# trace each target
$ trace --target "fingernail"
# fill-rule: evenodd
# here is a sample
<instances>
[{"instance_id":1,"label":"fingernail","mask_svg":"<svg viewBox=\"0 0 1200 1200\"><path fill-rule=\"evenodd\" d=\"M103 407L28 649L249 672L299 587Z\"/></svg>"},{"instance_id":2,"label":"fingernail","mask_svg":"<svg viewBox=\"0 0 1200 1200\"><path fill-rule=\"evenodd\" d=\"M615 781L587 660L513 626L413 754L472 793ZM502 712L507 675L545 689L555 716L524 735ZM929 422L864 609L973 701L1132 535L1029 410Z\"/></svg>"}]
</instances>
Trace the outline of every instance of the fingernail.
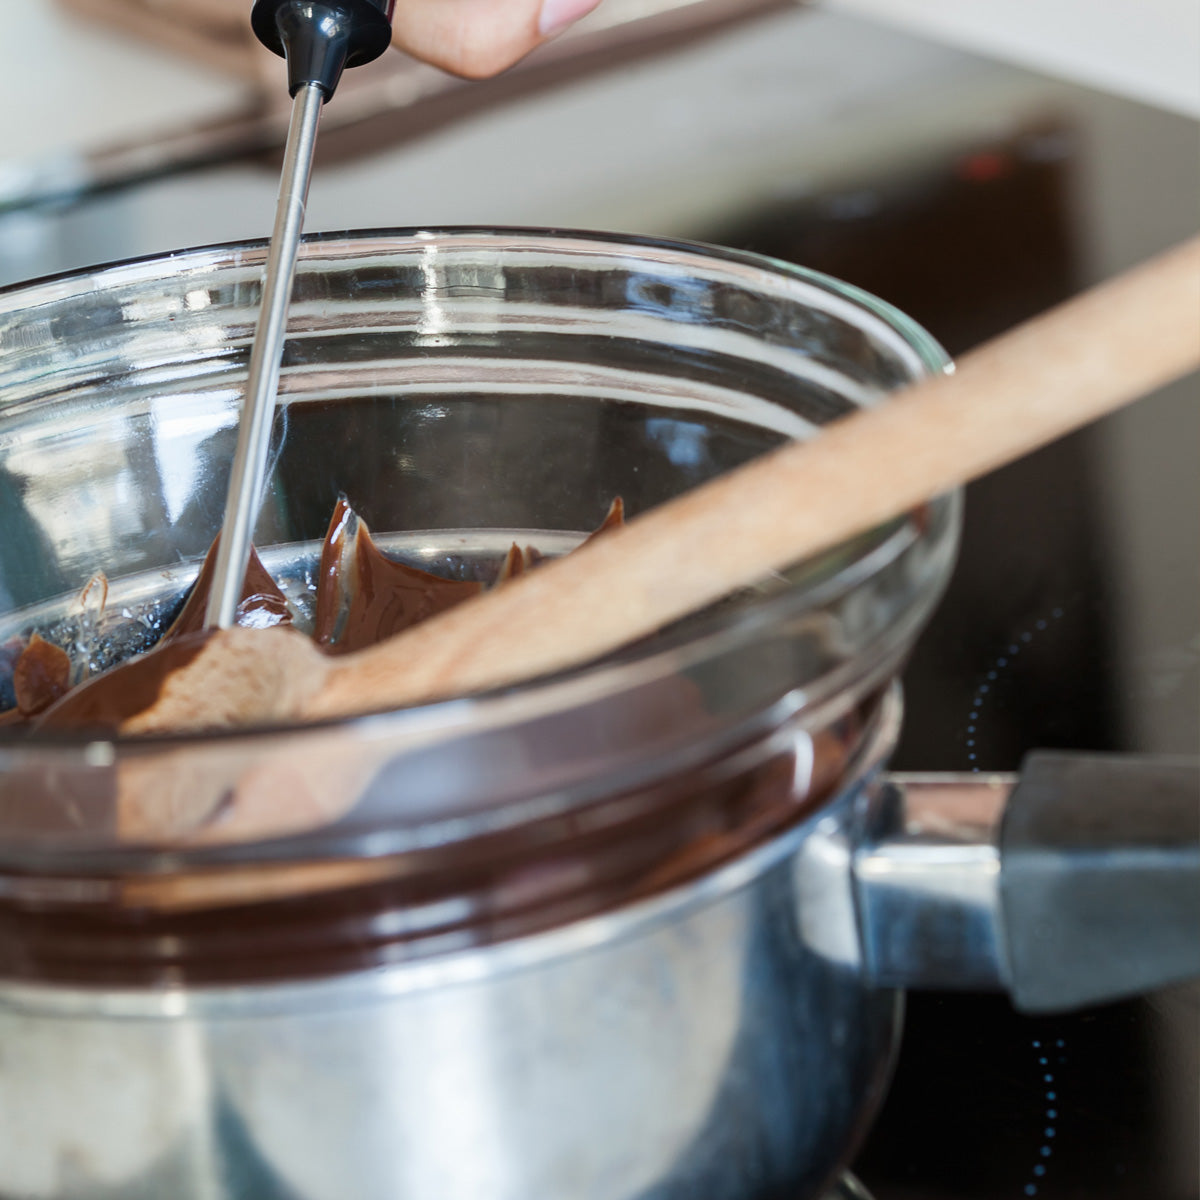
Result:
<instances>
[{"instance_id":1,"label":"fingernail","mask_svg":"<svg viewBox=\"0 0 1200 1200\"><path fill-rule=\"evenodd\" d=\"M597 7L599 0L543 0L538 22L539 34L544 37L558 32L581 19Z\"/></svg>"}]
</instances>

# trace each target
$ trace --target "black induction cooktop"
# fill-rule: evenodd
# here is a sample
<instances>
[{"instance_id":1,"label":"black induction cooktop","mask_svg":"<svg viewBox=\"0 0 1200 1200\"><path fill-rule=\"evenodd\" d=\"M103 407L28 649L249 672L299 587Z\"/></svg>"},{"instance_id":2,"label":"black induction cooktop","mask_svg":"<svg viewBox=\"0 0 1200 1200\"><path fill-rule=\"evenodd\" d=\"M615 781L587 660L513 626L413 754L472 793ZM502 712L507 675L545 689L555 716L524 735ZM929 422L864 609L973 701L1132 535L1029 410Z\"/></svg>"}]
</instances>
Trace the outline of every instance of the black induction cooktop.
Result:
<instances>
[{"instance_id":1,"label":"black induction cooktop","mask_svg":"<svg viewBox=\"0 0 1200 1200\"><path fill-rule=\"evenodd\" d=\"M905 770L1012 770L1031 748L1197 753L1200 631L1195 464L1196 378L994 474L968 489L962 551L955 580L905 673L906 725L894 765ZM1198 985L1069 1016L1029 1018L995 995L909 995L905 1035L891 1092L853 1170L876 1200L1189 1200L1200 1196L1200 989ZM761 211L713 233L716 239L827 271L882 296L917 318L956 354L1078 290L1085 282L1072 196L1077 151L1069 124L1048 122L998 141L827 194Z\"/></svg>"}]
</instances>

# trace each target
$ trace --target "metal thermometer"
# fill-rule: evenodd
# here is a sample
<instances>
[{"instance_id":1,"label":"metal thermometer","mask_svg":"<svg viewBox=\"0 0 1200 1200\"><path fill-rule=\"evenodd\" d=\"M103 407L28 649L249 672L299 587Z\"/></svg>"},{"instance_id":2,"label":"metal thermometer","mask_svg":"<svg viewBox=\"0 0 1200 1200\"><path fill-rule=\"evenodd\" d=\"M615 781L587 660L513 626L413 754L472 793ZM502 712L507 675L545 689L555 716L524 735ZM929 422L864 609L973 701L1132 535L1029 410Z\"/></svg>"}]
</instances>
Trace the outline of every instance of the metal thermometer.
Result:
<instances>
[{"instance_id":1,"label":"metal thermometer","mask_svg":"<svg viewBox=\"0 0 1200 1200\"><path fill-rule=\"evenodd\" d=\"M205 623L208 628L227 628L235 624L249 558L252 536L262 500L286 324L321 108L333 94L344 69L371 61L384 52L390 41L393 0L256 0L250 18L255 33L268 48L287 59L289 91L294 100L257 323Z\"/></svg>"}]
</instances>

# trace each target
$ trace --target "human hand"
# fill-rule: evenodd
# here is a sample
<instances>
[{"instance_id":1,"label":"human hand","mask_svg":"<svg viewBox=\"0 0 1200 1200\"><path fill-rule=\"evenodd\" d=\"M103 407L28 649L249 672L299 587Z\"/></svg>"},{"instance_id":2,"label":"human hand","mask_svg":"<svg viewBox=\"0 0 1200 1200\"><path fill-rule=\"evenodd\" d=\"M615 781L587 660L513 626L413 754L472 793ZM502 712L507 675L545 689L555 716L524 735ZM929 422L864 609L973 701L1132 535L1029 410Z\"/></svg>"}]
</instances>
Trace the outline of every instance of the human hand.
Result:
<instances>
[{"instance_id":1,"label":"human hand","mask_svg":"<svg viewBox=\"0 0 1200 1200\"><path fill-rule=\"evenodd\" d=\"M476 79L490 77L508 68L542 43L592 11L600 0L398 0L393 19L393 44L413 56L458 75Z\"/></svg>"}]
</instances>

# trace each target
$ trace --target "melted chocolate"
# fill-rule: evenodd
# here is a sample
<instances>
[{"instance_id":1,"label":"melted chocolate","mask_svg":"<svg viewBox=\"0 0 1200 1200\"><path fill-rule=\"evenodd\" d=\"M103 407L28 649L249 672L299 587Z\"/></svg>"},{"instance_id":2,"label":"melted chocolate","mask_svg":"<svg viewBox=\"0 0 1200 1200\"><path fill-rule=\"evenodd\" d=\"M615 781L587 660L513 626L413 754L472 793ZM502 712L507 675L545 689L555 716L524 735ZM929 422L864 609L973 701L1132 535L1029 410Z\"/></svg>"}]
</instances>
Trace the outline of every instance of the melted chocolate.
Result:
<instances>
[{"instance_id":1,"label":"melted chocolate","mask_svg":"<svg viewBox=\"0 0 1200 1200\"><path fill-rule=\"evenodd\" d=\"M625 515L623 497L617 496L611 503L608 511L600 526L587 537L581 545L586 545L614 529L622 527L625 523Z\"/></svg>"},{"instance_id":2,"label":"melted chocolate","mask_svg":"<svg viewBox=\"0 0 1200 1200\"><path fill-rule=\"evenodd\" d=\"M495 582L496 587L518 577L544 561L544 557L535 547L528 545L523 548L514 542L507 553ZM601 525L584 539L580 546L589 544L610 530L621 527L625 523L623 498L618 497L613 500Z\"/></svg>"},{"instance_id":3,"label":"melted chocolate","mask_svg":"<svg viewBox=\"0 0 1200 1200\"><path fill-rule=\"evenodd\" d=\"M39 729L93 728L110 731L155 702L168 675L194 659L207 639L204 623L214 572L219 536L212 544L179 614L151 651L136 656L72 689L70 685L70 661L65 652L34 634L18 660L13 673L18 708L0 715L0 724L18 723L42 713L34 726ZM283 594L252 547L237 619L239 625L262 628L293 623L291 611Z\"/></svg>"},{"instance_id":4,"label":"melted chocolate","mask_svg":"<svg viewBox=\"0 0 1200 1200\"><path fill-rule=\"evenodd\" d=\"M532 555L537 553L531 545L523 550L514 542L507 553L494 585L499 586L521 575L533 565Z\"/></svg>"},{"instance_id":5,"label":"melted chocolate","mask_svg":"<svg viewBox=\"0 0 1200 1200\"><path fill-rule=\"evenodd\" d=\"M387 558L374 543L369 528L344 499L339 499L326 532L318 572L313 639L330 654L348 653L377 643L456 605L484 589L480 582L448 579ZM215 567L218 538L212 544L181 611L154 648L70 691L70 659L64 651L34 634L17 659L13 674L18 708L0 715L0 724L21 722L41 713L37 728L63 729L87 727L112 730L156 701L167 676L196 658L208 635L203 628ZM284 595L252 547L237 620L238 625L261 628L292 623L292 612ZM544 558L532 545L521 549L514 542L500 570L497 585L536 567ZM585 539L583 545L624 523L624 505L617 497L599 527Z\"/></svg>"},{"instance_id":6,"label":"melted chocolate","mask_svg":"<svg viewBox=\"0 0 1200 1200\"><path fill-rule=\"evenodd\" d=\"M292 615L284 595L262 563L252 546L236 622L240 626L263 628L292 623ZM213 542L182 609L159 643L185 635L203 630L212 584L216 555L220 540L219 535Z\"/></svg>"},{"instance_id":7,"label":"melted chocolate","mask_svg":"<svg viewBox=\"0 0 1200 1200\"><path fill-rule=\"evenodd\" d=\"M168 675L188 665L199 653L212 633L204 629L198 632L175 634L163 639L150 651L127 660L116 669L100 674L70 692L47 710L36 723L37 729L64 729L89 728L116 730L122 722L151 706L157 700Z\"/></svg>"},{"instance_id":8,"label":"melted chocolate","mask_svg":"<svg viewBox=\"0 0 1200 1200\"><path fill-rule=\"evenodd\" d=\"M338 500L321 555L313 637L319 646L334 654L347 653L370 646L456 605L483 590L479 582L447 579L387 558L376 547L367 526L342 498Z\"/></svg>"}]
</instances>

